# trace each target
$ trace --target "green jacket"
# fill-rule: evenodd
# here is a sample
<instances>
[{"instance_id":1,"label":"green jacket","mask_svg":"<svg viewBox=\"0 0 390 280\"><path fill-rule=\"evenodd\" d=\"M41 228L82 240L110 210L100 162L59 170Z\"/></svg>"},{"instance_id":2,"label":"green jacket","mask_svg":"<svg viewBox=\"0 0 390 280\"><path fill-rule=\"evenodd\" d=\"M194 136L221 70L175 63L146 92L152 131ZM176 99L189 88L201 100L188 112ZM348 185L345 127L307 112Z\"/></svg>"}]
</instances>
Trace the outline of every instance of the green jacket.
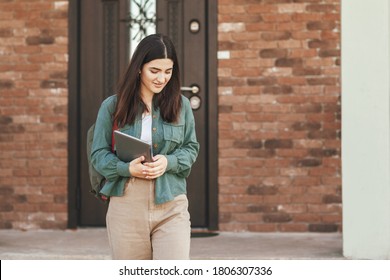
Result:
<instances>
[{"instance_id":1,"label":"green jacket","mask_svg":"<svg viewBox=\"0 0 390 280\"><path fill-rule=\"evenodd\" d=\"M156 155L160 154L165 155L168 161L166 172L155 180L155 204L161 204L173 200L177 195L186 194L186 179L189 175L193 164L198 156L199 148L199 144L196 137L194 116L189 101L186 97L182 96L182 107L178 123L167 123L162 120L158 108L153 108L152 113L152 132L153 154ZM129 163L120 161L116 155L111 151L113 116L117 100L117 96L113 95L104 100L99 110L95 126L94 137L91 153L91 161L96 170L106 178L107 182L101 191L101 193L107 196L122 196L124 192L124 187L126 182L131 175L129 169ZM141 135L142 121L140 114L132 125L126 125L118 130L128 134L140 138Z\"/></svg>"}]
</instances>

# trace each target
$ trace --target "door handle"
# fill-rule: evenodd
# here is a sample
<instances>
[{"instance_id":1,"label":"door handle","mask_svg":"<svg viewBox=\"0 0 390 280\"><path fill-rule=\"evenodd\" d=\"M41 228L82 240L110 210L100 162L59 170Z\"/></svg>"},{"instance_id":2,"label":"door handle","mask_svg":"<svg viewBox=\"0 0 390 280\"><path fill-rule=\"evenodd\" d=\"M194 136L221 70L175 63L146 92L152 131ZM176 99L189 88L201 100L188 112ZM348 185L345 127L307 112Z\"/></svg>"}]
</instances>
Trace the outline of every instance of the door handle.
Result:
<instances>
[{"instance_id":1,"label":"door handle","mask_svg":"<svg viewBox=\"0 0 390 280\"><path fill-rule=\"evenodd\" d=\"M180 88L182 92L183 91L189 91L193 93L194 94L196 94L200 92L200 88L198 86L194 85L189 87L184 86Z\"/></svg>"}]
</instances>

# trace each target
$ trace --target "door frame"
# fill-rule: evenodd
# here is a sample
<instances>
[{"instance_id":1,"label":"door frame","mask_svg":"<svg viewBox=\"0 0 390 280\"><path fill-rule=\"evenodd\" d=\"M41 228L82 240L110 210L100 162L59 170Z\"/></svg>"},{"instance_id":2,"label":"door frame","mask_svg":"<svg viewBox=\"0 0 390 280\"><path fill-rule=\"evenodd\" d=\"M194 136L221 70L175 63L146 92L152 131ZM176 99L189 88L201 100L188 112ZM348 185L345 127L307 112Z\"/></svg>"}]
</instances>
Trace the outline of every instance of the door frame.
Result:
<instances>
[{"instance_id":1,"label":"door frame","mask_svg":"<svg viewBox=\"0 0 390 280\"><path fill-rule=\"evenodd\" d=\"M80 183L80 160L82 156L80 152L80 129L79 120L81 115L80 100L81 96L80 87L80 0L69 0L68 32L69 46L68 81L68 228L77 228L79 224L78 211L79 213L80 204L77 191L77 187ZM208 230L218 230L218 91L217 66L217 0L206 1L206 18L208 29L206 38L207 54L207 66L208 70L207 81L208 88L207 113L207 121L208 149L207 154L209 155L207 168L208 172L207 176L208 182Z\"/></svg>"}]
</instances>

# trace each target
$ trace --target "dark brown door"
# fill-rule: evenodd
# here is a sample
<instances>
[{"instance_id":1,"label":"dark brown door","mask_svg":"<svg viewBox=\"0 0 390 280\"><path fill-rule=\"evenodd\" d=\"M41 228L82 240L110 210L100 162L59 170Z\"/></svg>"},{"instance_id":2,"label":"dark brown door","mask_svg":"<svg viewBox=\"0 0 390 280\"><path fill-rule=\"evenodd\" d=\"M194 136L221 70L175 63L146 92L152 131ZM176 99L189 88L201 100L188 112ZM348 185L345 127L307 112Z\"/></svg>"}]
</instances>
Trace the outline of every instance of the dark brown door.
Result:
<instances>
[{"instance_id":1,"label":"dark brown door","mask_svg":"<svg viewBox=\"0 0 390 280\"><path fill-rule=\"evenodd\" d=\"M157 1L157 31L167 35L172 39L176 47L182 76L181 78L183 89L182 93L189 98L193 105L193 110L196 122L196 129L197 135L201 148L197 161L193 167L191 174L187 181L187 186L189 202L189 208L191 215L191 222L193 227L208 227L208 222L207 173L208 175L206 162L208 154L207 153L206 105L207 97L206 44L206 0L190 1L186 1L164 0L165 1Z\"/></svg>"},{"instance_id":2,"label":"dark brown door","mask_svg":"<svg viewBox=\"0 0 390 280\"><path fill-rule=\"evenodd\" d=\"M127 5L127 0L84 0L79 2L80 16L80 35L79 39L80 47L80 117L80 184L78 192L79 226L100 226L105 225L105 215L107 207L103 204L95 199L89 192L90 186L88 172L88 166L86 158L86 133L89 127L95 122L98 110L102 101L107 97L113 94L115 88L115 84L120 74L126 66L128 59L128 37L125 24L120 24L120 19L126 17Z\"/></svg>"},{"instance_id":3,"label":"dark brown door","mask_svg":"<svg viewBox=\"0 0 390 280\"><path fill-rule=\"evenodd\" d=\"M119 76L126 67L129 59L128 0L84 0L78 1L79 25L77 40L79 44L78 56L79 66L78 84L79 98L75 102L79 108L79 149L80 153L78 161L80 169L78 177L70 181L79 182L79 186L75 188L77 209L77 226L105 226L105 219L106 207L99 202L89 193L89 181L85 147L86 147L86 133L90 125L94 123L100 105L103 99L112 94ZM210 170L216 170L216 160L208 157L217 156L215 151L210 153L210 136L215 139L216 135L209 135L210 125L210 106L216 107L216 103L208 105L208 89L210 88L207 56L208 52L207 43L206 0L158 0L157 5L157 32L165 34L171 37L177 49L179 58L182 77L183 94L191 100L196 121L198 139L201 146L200 154L189 178L187 187L190 206L191 219L193 227L207 228L216 223L216 196L209 195L216 192L216 184L210 185ZM212 209L210 215L210 204Z\"/></svg>"}]
</instances>

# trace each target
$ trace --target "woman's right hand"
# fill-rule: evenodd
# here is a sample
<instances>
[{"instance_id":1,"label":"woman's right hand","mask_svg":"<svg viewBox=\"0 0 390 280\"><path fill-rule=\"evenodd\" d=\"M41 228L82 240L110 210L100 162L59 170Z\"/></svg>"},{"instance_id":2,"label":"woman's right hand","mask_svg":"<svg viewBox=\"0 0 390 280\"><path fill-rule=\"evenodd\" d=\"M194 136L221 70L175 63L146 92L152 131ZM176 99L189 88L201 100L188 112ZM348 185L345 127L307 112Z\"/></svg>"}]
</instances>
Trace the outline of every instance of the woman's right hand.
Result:
<instances>
[{"instance_id":1,"label":"woman's right hand","mask_svg":"<svg viewBox=\"0 0 390 280\"><path fill-rule=\"evenodd\" d=\"M140 157L135 159L130 162L129 169L130 173L132 177L144 178L145 176L143 173L145 167L142 163L145 159L144 155Z\"/></svg>"}]
</instances>

